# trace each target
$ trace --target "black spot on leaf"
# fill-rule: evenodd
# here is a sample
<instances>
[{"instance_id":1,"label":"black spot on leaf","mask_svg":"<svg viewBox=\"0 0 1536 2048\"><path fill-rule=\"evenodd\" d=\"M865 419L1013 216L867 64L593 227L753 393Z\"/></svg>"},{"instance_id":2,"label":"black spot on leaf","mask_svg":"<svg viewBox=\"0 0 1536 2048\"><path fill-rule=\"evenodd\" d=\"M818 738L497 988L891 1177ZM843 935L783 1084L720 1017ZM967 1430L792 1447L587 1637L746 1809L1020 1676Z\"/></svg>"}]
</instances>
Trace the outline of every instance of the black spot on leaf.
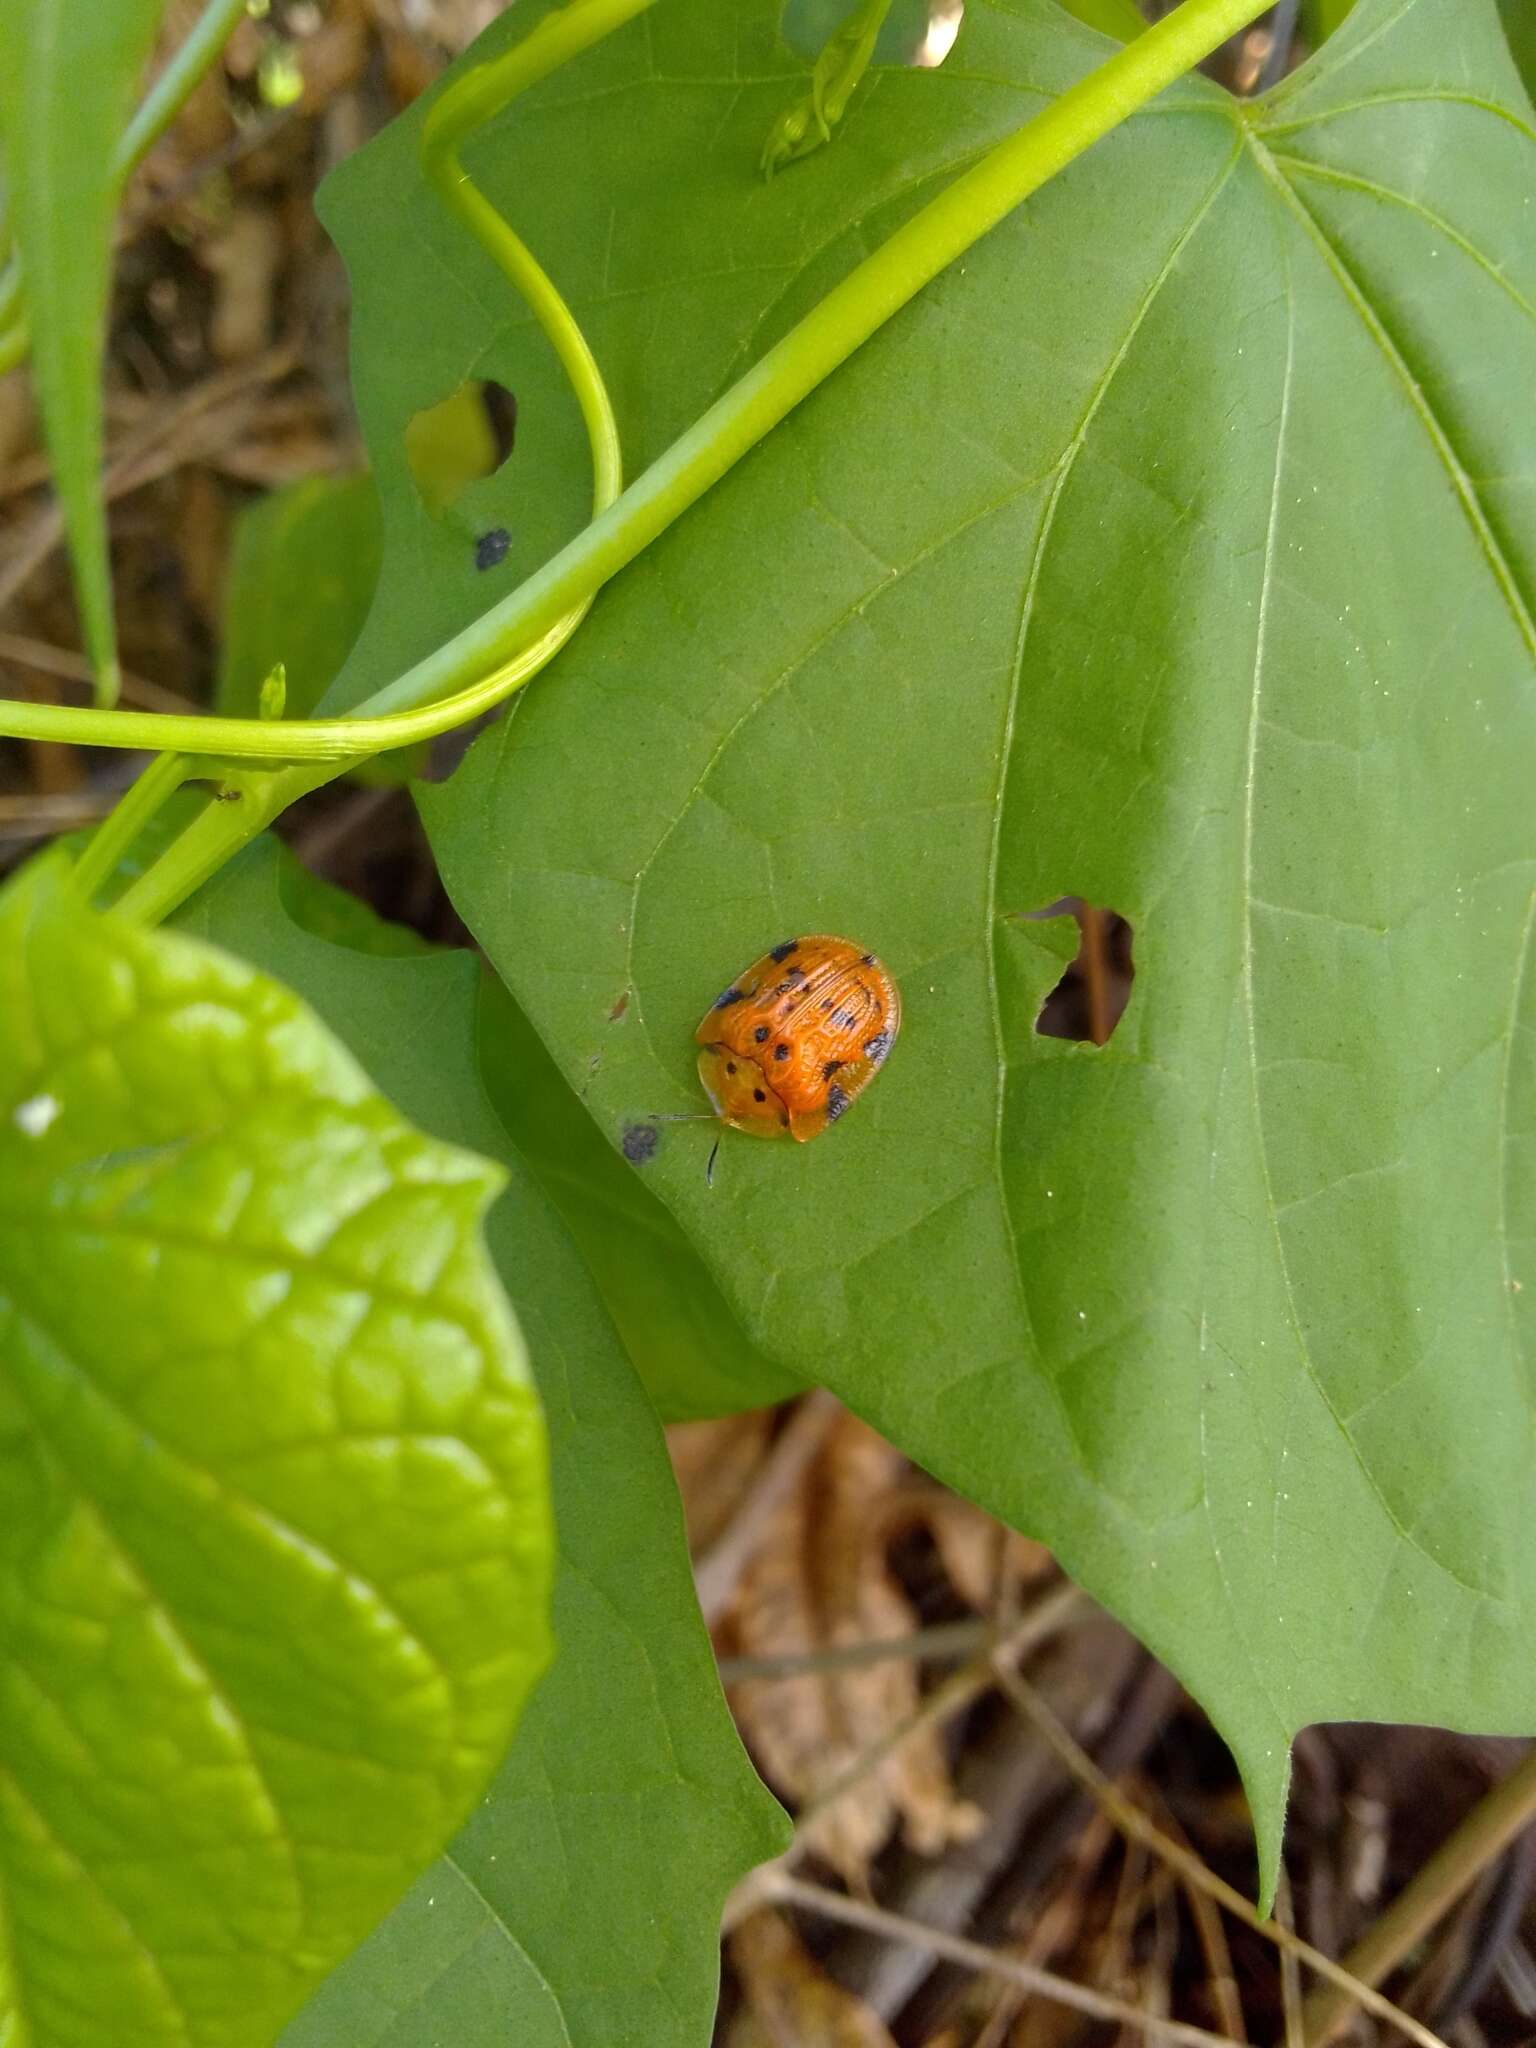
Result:
<instances>
[{"instance_id":1,"label":"black spot on leaf","mask_svg":"<svg viewBox=\"0 0 1536 2048\"><path fill-rule=\"evenodd\" d=\"M621 1149L626 1160L637 1166L647 1164L656 1154L660 1140L660 1133L654 1124L644 1123L634 1123L624 1129L621 1139Z\"/></svg>"}]
</instances>

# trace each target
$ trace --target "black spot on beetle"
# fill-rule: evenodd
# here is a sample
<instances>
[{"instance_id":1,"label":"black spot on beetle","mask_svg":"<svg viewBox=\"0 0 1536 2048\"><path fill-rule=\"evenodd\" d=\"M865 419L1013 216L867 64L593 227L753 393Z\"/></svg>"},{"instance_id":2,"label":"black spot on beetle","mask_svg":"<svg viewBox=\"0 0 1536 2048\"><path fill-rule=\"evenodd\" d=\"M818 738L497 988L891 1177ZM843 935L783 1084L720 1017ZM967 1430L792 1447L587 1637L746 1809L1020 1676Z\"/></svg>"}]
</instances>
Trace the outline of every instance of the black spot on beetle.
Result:
<instances>
[{"instance_id":1,"label":"black spot on beetle","mask_svg":"<svg viewBox=\"0 0 1536 2048\"><path fill-rule=\"evenodd\" d=\"M827 1120L833 1122L840 1118L849 1106L850 1099L846 1091L835 1081L830 1084L827 1093Z\"/></svg>"},{"instance_id":2,"label":"black spot on beetle","mask_svg":"<svg viewBox=\"0 0 1536 2048\"><path fill-rule=\"evenodd\" d=\"M770 957L777 963L781 963L797 948L800 943L798 939L789 939L771 950Z\"/></svg>"},{"instance_id":3,"label":"black spot on beetle","mask_svg":"<svg viewBox=\"0 0 1536 2048\"><path fill-rule=\"evenodd\" d=\"M762 1103L766 1101L766 1095L764 1091L760 1089L754 1089L753 1094L754 1101L758 1103Z\"/></svg>"},{"instance_id":4,"label":"black spot on beetle","mask_svg":"<svg viewBox=\"0 0 1536 2048\"><path fill-rule=\"evenodd\" d=\"M791 984L797 981L803 981L807 978L805 969L797 965L793 965L786 969L786 981Z\"/></svg>"},{"instance_id":5,"label":"black spot on beetle","mask_svg":"<svg viewBox=\"0 0 1536 2048\"><path fill-rule=\"evenodd\" d=\"M791 1055L791 1047L786 1043L779 1043L774 1049L774 1059L779 1062L787 1061Z\"/></svg>"},{"instance_id":6,"label":"black spot on beetle","mask_svg":"<svg viewBox=\"0 0 1536 2048\"><path fill-rule=\"evenodd\" d=\"M824 1079L829 1079L846 1064L843 1060L834 1058L825 1062L822 1068L822 1075Z\"/></svg>"},{"instance_id":7,"label":"black spot on beetle","mask_svg":"<svg viewBox=\"0 0 1536 2048\"><path fill-rule=\"evenodd\" d=\"M882 1030L866 1041L863 1049L866 1055L877 1064L884 1060L889 1048L890 1036L888 1031Z\"/></svg>"},{"instance_id":8,"label":"black spot on beetle","mask_svg":"<svg viewBox=\"0 0 1536 2048\"><path fill-rule=\"evenodd\" d=\"M728 1075L734 1076L737 1071L736 1063L728 1062L726 1071Z\"/></svg>"},{"instance_id":9,"label":"black spot on beetle","mask_svg":"<svg viewBox=\"0 0 1536 2048\"><path fill-rule=\"evenodd\" d=\"M654 1124L637 1123L626 1126L621 1137L621 1149L626 1160L637 1166L647 1164L656 1154L660 1140L660 1133Z\"/></svg>"},{"instance_id":10,"label":"black spot on beetle","mask_svg":"<svg viewBox=\"0 0 1536 2048\"><path fill-rule=\"evenodd\" d=\"M477 539L475 547L475 565L477 570L485 571L497 566L506 558L511 542L511 536L507 528L499 527L488 531Z\"/></svg>"},{"instance_id":11,"label":"black spot on beetle","mask_svg":"<svg viewBox=\"0 0 1536 2048\"><path fill-rule=\"evenodd\" d=\"M754 1041L760 1044L766 1042L770 1034L768 1026L760 1025L754 1031Z\"/></svg>"},{"instance_id":12,"label":"black spot on beetle","mask_svg":"<svg viewBox=\"0 0 1536 2048\"><path fill-rule=\"evenodd\" d=\"M712 1006L714 1010L722 1010L746 999L745 991L737 987L733 986L722 993L716 1000Z\"/></svg>"},{"instance_id":13,"label":"black spot on beetle","mask_svg":"<svg viewBox=\"0 0 1536 2048\"><path fill-rule=\"evenodd\" d=\"M833 1021L840 1029L853 1029L858 1021L857 1015L849 1010L837 1014Z\"/></svg>"}]
</instances>

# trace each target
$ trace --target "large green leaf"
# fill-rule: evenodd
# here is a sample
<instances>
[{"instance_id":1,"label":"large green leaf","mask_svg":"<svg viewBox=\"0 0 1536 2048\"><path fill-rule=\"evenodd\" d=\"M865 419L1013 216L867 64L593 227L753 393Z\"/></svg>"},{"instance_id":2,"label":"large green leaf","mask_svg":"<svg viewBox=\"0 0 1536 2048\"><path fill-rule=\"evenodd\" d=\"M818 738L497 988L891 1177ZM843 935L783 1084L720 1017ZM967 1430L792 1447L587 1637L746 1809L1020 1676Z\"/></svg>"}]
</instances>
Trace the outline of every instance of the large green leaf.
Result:
<instances>
[{"instance_id":1,"label":"large green leaf","mask_svg":"<svg viewBox=\"0 0 1536 2048\"><path fill-rule=\"evenodd\" d=\"M117 669L104 509L98 481L103 442L100 367L109 285L111 230L120 186L112 167L140 72L149 54L165 0L22 0L0 7L0 142L15 238L23 266L33 377L71 546L81 620L96 672L98 694L109 700L117 694Z\"/></svg>"},{"instance_id":2,"label":"large green leaf","mask_svg":"<svg viewBox=\"0 0 1536 2048\"><path fill-rule=\"evenodd\" d=\"M339 913L337 902L262 843L199 898L186 920L297 986L409 1113L437 1135L505 1159L511 1186L489 1219L490 1244L518 1302L549 1424L559 1547L555 1600L557 1659L524 1715L512 1750L488 1796L450 1850L287 2032L284 2048L417 2048L431 2039L485 2048L696 2048L708 2038L715 1989L720 1899L737 1875L783 1846L782 1820L746 1760L726 1711L692 1588L680 1512L659 1431L560 1218L522 1164L493 1110L522 1051L501 1032L505 995L488 981L477 1019L478 966L466 955L384 958L379 925ZM353 951L300 927L294 916L347 940Z\"/></svg>"},{"instance_id":3,"label":"large green leaf","mask_svg":"<svg viewBox=\"0 0 1536 2048\"><path fill-rule=\"evenodd\" d=\"M0 1748L0 2036L10 2048L263 2048L316 1980L362 1937L460 1823L502 1753L520 1704L548 1655L549 1513L544 1436L520 1340L484 1253L480 1219L500 1180L494 1167L412 1130L289 991L208 947L89 914L58 861L31 870L0 897Z\"/></svg>"},{"instance_id":4,"label":"large green leaf","mask_svg":"<svg viewBox=\"0 0 1536 2048\"><path fill-rule=\"evenodd\" d=\"M708 1127L670 1129L646 1175L705 1255L754 1340L794 1371L825 1381L929 1467L1041 1538L1194 1687L1239 1755L1273 1872L1291 1734L1313 1719L1368 1716L1536 1731L1529 1340L1532 1191L1515 1141L1536 1119L1513 1038L1536 876L1533 542L1536 143L1491 0L1363 0L1314 62L1254 109L1193 80L1097 147L926 292L609 591L562 661L424 808L456 901L611 1142L637 1112L698 1106L690 1031L711 996L768 943L799 930L841 930L880 951L903 983L908 1021L887 1069L844 1125L805 1149L729 1138L707 1188ZM836 146L760 186L754 151L783 89L766 5L674 0L478 140L477 169L567 290L619 397L631 458L645 459L955 164L1019 121L1103 47L1036 0L974 0L949 65L872 79ZM410 205L410 152L393 140L351 166L331 205L358 284L359 402L380 461L404 426L381 356L418 353L407 243L384 279L357 223ZM1032 1027L1058 957L1025 913L1070 892L1123 911L1135 926L1138 977L1128 1014L1104 1050L1040 1039ZM523 322L497 302L479 344L512 357ZM437 234L433 263L468 274L476 259Z\"/></svg>"}]
</instances>

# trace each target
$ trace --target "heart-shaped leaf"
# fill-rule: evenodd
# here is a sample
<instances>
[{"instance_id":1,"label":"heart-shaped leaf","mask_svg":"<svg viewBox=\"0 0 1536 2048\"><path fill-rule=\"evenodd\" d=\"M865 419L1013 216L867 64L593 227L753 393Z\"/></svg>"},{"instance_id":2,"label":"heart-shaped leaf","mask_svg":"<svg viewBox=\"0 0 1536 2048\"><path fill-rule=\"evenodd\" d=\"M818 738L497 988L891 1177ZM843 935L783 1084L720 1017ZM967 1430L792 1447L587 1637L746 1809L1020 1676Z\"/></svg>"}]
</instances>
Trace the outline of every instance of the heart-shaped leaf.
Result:
<instances>
[{"instance_id":1,"label":"heart-shaped leaf","mask_svg":"<svg viewBox=\"0 0 1536 2048\"><path fill-rule=\"evenodd\" d=\"M456 1828L502 1754L517 1711L546 1658L550 1538L544 1434L519 1337L480 1239L498 1170L412 1130L294 995L206 945L87 913L58 861L27 872L0 900L0 1707L0 2037L16 2047L263 2048L317 1979L361 1938Z\"/></svg>"},{"instance_id":2,"label":"heart-shaped leaf","mask_svg":"<svg viewBox=\"0 0 1536 2048\"><path fill-rule=\"evenodd\" d=\"M1528 1367L1531 1083L1519 1033L1536 868L1535 415L1511 397L1536 381L1536 139L1492 0L1363 0L1315 60L1257 106L1189 80L1070 168L924 293L622 578L553 671L424 808L455 900L612 1142L638 1113L699 1107L690 1034L707 1001L768 944L797 932L840 931L877 951L902 981L907 1019L888 1068L837 1130L806 1148L727 1138L712 1191L701 1174L710 1131L677 1127L645 1170L765 1352L835 1390L928 1466L1041 1538L1194 1687L1238 1752L1273 1874L1291 1734L1320 1717L1404 1718L1536 1730ZM1021 121L1105 48L1052 5L975 0L943 70L867 79L833 147L761 185L753 166L784 89L767 5L676 0L520 105L474 143L476 171L567 289L617 395L632 461L651 455L953 168ZM515 384L525 317L484 292L479 253L434 240L458 286L411 289L414 243L392 242L387 273L360 223L413 205L406 143L350 167L330 206L358 287L358 388L381 479L403 432L397 362L437 346L407 309L453 301L455 349L492 351ZM1029 914L1071 892L1131 919L1138 976L1127 1016L1102 1050L1042 1039L1033 1028L1059 956Z\"/></svg>"}]
</instances>

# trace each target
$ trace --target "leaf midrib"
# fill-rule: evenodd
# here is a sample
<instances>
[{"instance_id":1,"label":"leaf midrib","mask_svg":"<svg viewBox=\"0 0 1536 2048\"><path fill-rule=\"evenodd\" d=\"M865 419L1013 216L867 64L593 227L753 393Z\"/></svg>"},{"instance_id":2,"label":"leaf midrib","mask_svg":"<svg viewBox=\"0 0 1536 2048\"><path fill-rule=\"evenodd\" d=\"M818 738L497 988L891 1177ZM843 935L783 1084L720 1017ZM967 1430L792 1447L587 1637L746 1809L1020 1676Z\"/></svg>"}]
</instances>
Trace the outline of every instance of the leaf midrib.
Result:
<instances>
[{"instance_id":1,"label":"leaf midrib","mask_svg":"<svg viewBox=\"0 0 1536 2048\"><path fill-rule=\"evenodd\" d=\"M1266 1215L1271 1225L1278 1270L1298 1358L1369 1489L1401 1543L1479 1603L1497 1598L1487 1588L1475 1585L1431 1551L1402 1520L1338 1408L1314 1360L1303 1327L1272 1182L1260 1084L1253 971L1253 854L1257 747L1285 434L1289 416L1294 364L1294 299L1287 267L1287 357L1272 496L1259 597L1244 790L1242 869L1243 939L1242 998L1247 1018L1247 1063ZM1282 193L1398 381L1452 479L1458 501L1473 527L1494 578L1536 658L1536 632L1451 441L1363 289L1261 141L1247 128L1246 137L1267 180Z\"/></svg>"},{"instance_id":2,"label":"leaf midrib","mask_svg":"<svg viewBox=\"0 0 1536 2048\"><path fill-rule=\"evenodd\" d=\"M1075 432L1059 457L1021 601L1013 653L1011 678L1000 743L998 780L992 804L993 828L984 896L982 943L987 964L989 1003L996 1063L992 1170L1019 1310L1029 1348L1043 1366L1043 1352L1036 1336L1004 1168L1005 1123L1009 1066L997 961L997 902L1014 735L1028 641L1056 514L1090 431L1166 282L1228 183L1243 151L1239 137L1213 182L1201 198L1137 306L1125 334L1094 389ZM1053 1373L1040 1373L1084 1472L1094 1473L1074 1419Z\"/></svg>"}]
</instances>

